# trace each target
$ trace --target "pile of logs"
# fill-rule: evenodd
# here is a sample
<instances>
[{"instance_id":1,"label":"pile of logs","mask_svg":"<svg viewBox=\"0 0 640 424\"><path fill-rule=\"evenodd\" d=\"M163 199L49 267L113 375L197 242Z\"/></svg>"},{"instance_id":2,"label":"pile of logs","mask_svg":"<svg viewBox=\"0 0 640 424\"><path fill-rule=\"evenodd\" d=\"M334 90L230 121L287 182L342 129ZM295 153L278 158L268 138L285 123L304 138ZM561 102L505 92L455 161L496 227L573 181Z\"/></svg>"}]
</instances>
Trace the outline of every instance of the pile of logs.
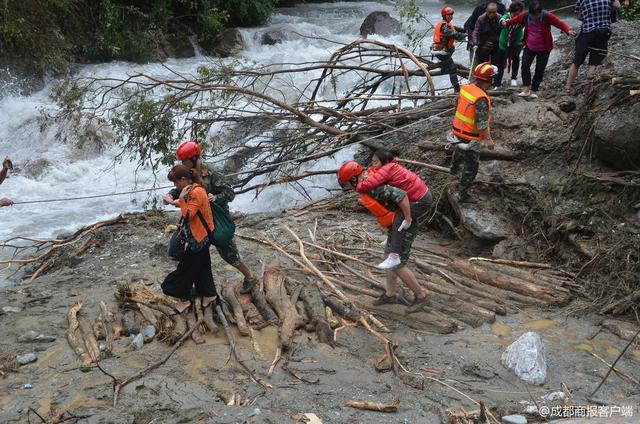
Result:
<instances>
[{"instance_id":1,"label":"pile of logs","mask_svg":"<svg viewBox=\"0 0 640 424\"><path fill-rule=\"evenodd\" d=\"M423 286L429 293L430 305L416 314L407 314L404 307L414 300L411 292L399 287L400 304L373 306L373 300L384 292L385 273L373 265L384 256L379 240L361 228L340 228L336 231L318 231L317 224L304 238L289 227L275 227L269 236L237 234L240 238L269 247L280 255L278 266L265 269L261 280L249 294L239 294L239 284L226 282L218 286L219 298L203 307L202 299L193 299L192 307L182 313L176 313L176 300L153 290L144 284L120 283L115 295L119 308L110 312L102 301L100 317L90 326L84 325L76 318L81 305L74 306L69 312L69 343L85 365L99 362L111 350L113 341L123 330L114 321L114 314L133 314L140 327L151 323L157 330L157 338L173 345L173 352L188 336L196 343L204 343L206 332L217 333L222 325L233 355L256 383L269 387L237 353L230 326L235 324L241 337L253 337L253 332L269 325L278 325L278 349L268 374L272 373L281 356L285 358L282 366L286 371L287 357L295 348L296 336L301 331L315 332L319 342L334 347L342 330L360 326L383 343L382 356L373 359L374 367L380 371L409 371L395 354L398 342L389 337L389 323L398 322L418 330L442 334L451 333L467 326L475 327L495 321L496 316L515 312L526 306L562 306L570 301L575 282L545 264L481 258L464 259L450 256L447 248L421 238L415 241L411 266ZM125 380L114 380L115 400L119 387L140 376L134 376ZM105 340L98 349L97 340Z\"/></svg>"}]
</instances>

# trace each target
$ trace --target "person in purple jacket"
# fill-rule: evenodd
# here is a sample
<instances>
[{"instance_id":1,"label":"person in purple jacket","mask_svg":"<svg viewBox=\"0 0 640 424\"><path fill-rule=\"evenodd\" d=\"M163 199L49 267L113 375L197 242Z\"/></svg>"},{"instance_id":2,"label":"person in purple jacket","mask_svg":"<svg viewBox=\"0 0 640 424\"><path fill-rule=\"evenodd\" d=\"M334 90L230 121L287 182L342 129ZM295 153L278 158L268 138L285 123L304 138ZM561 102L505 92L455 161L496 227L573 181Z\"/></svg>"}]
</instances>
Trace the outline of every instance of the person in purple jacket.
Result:
<instances>
[{"instance_id":1,"label":"person in purple jacket","mask_svg":"<svg viewBox=\"0 0 640 424\"><path fill-rule=\"evenodd\" d=\"M552 13L543 9L540 1L534 1L529 6L528 13L524 12L516 16L505 21L501 21L504 26L523 25L525 29L524 38L524 46L522 58L522 69L521 71L523 83L522 91L518 96L537 98L537 92L542 81L548 60L553 47L553 38L551 32L551 26L554 26L573 37L577 34L566 23ZM535 59L536 62L534 74L532 80L530 67Z\"/></svg>"}]
</instances>

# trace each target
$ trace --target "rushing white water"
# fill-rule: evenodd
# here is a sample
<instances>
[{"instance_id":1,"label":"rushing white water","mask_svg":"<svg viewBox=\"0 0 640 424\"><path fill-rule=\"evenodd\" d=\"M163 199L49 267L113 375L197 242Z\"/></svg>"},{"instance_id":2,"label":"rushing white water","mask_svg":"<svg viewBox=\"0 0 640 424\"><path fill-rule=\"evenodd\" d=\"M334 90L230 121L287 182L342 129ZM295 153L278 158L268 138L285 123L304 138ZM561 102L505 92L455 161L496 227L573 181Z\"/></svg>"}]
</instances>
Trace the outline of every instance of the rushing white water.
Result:
<instances>
[{"instance_id":1,"label":"rushing white water","mask_svg":"<svg viewBox=\"0 0 640 424\"><path fill-rule=\"evenodd\" d=\"M0 98L0 156L10 155L18 172L12 173L0 187L0 196L22 201L76 197L129 191L135 189L167 185L164 169L158 176L157 182L150 171L137 169L136 163L129 162L115 163L116 147L108 147L103 150L87 147L79 151L72 142L66 143L57 136L59 128L53 127L41 131L38 119L41 110L53 111L55 107L49 98L51 82L42 91L23 97L11 94L7 89ZM350 2L306 5L278 10L267 27L242 30L247 47L238 60L252 67L275 63L292 63L325 60L336 50L337 45L318 38L304 37L296 33L348 43L359 37L359 28L364 18L374 10L388 11L396 18L398 14L391 2ZM47 238L125 212L141 210L150 194L142 193L82 200L29 204L0 208L0 241L15 236ZM248 212L277 210L304 200L303 196L289 186L278 186L267 189L254 201L254 193L240 194L231 205L233 209ZM168 70L159 64L140 65L121 62L84 66L80 71L80 76L110 77L123 77L132 72L139 71L159 76L168 75ZM334 176L323 176L306 180L302 183L314 198L328 194L326 188L336 188ZM207 58L199 56L189 59L169 60L165 65L184 74L195 74L197 67L209 63ZM260 45L260 34L273 29L284 29L288 38L281 44L270 46ZM333 169L354 152L346 150L330 158L311 163L309 169ZM442 5L434 0L420 2L421 7L432 22L437 22ZM471 10L458 8L455 22L461 26ZM297 74L291 84L300 87L310 80L310 75ZM403 44L403 35L383 39L390 43ZM462 59L467 52L462 49L458 53ZM447 77L436 80L444 85ZM163 191L153 194L159 197ZM28 173L25 168L32 168Z\"/></svg>"}]
</instances>

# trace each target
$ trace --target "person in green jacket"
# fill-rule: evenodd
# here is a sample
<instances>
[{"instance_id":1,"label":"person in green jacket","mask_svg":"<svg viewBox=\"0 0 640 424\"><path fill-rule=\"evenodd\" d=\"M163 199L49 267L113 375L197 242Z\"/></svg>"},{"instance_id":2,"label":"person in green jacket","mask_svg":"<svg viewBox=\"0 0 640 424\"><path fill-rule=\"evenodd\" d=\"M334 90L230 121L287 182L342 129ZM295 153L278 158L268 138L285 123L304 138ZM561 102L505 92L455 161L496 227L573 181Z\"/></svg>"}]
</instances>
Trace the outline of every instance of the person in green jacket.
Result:
<instances>
[{"instance_id":1,"label":"person in green jacket","mask_svg":"<svg viewBox=\"0 0 640 424\"><path fill-rule=\"evenodd\" d=\"M504 27L501 31L499 42L499 53L498 72L495 81L496 86L501 87L505 67L509 68L506 63L510 63L511 72L510 87L517 87L517 78L520 62L520 56L524 35L524 25L516 25L518 26ZM523 12L524 8L524 3L519 0L514 0L511 4L507 13L503 14L503 19L507 20Z\"/></svg>"}]
</instances>

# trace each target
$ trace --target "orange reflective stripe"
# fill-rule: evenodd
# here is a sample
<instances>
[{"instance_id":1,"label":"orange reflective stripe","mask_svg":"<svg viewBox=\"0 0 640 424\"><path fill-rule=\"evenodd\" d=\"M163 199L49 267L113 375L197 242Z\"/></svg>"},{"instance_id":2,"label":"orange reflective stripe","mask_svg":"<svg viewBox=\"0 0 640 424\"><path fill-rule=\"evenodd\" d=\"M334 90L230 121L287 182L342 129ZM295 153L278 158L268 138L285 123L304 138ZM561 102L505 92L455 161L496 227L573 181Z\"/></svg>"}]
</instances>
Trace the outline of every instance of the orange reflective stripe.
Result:
<instances>
[{"instance_id":1,"label":"orange reflective stripe","mask_svg":"<svg viewBox=\"0 0 640 424\"><path fill-rule=\"evenodd\" d=\"M479 99L483 98L487 99L489 108L491 108L491 102L489 96L480 88L474 84L468 84L461 87L458 101L452 127L453 134L465 140L483 140L485 136L484 131L480 131L476 125L476 103Z\"/></svg>"},{"instance_id":2,"label":"orange reflective stripe","mask_svg":"<svg viewBox=\"0 0 640 424\"><path fill-rule=\"evenodd\" d=\"M382 204L372 197L366 194L360 194L359 202L375 217L380 225L386 228L390 227L392 225L395 213L388 210Z\"/></svg>"}]
</instances>

